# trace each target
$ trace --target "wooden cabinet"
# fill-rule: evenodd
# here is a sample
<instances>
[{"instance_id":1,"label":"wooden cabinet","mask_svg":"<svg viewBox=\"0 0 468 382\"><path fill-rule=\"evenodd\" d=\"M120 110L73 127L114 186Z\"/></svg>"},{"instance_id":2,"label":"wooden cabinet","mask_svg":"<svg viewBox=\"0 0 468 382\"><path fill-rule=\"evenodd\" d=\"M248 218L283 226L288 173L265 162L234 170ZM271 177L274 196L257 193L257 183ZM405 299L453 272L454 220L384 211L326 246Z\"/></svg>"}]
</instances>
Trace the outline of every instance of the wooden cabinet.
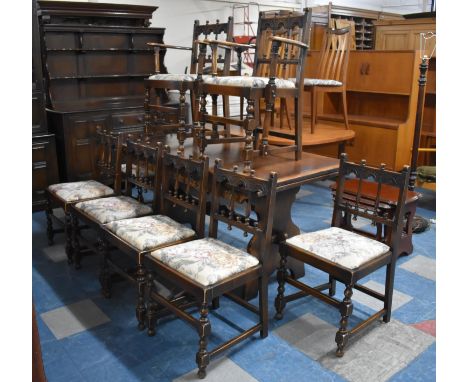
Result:
<instances>
[{"instance_id":1,"label":"wooden cabinet","mask_svg":"<svg viewBox=\"0 0 468 382\"><path fill-rule=\"evenodd\" d=\"M153 50L145 43L150 42L163 42L164 28L149 27L152 16L157 7L116 4L58 1L39 1L38 13L40 29L43 70L47 92L47 111L50 130L57 135L57 152L59 159L60 181L86 180L95 177L96 153L94 139L95 132L98 126L115 130L142 130L144 126L144 79L154 72L154 61ZM167 72L163 61L165 52L161 52L161 72Z\"/></svg>"},{"instance_id":2,"label":"wooden cabinet","mask_svg":"<svg viewBox=\"0 0 468 382\"><path fill-rule=\"evenodd\" d=\"M45 209L46 200L45 197L45 189L51 184L57 183L58 181L57 159L55 138L54 134L45 134L41 135L34 135L32 139L32 202L33 212Z\"/></svg>"},{"instance_id":3,"label":"wooden cabinet","mask_svg":"<svg viewBox=\"0 0 468 382\"><path fill-rule=\"evenodd\" d=\"M376 33L376 50L402 49L403 50L420 50L420 33L432 32L436 34L436 20L434 16L433 18L424 18L388 21L379 21L375 23ZM427 74L427 80L422 128L421 135L420 147L429 148L436 148L436 61L435 38L427 40L426 49L426 54L430 55L434 50L434 54L429 62L429 68ZM418 165L429 165L434 166L436 161L435 153L419 153L418 160Z\"/></svg>"},{"instance_id":4,"label":"wooden cabinet","mask_svg":"<svg viewBox=\"0 0 468 382\"><path fill-rule=\"evenodd\" d=\"M354 40L350 49L365 50L369 50L374 48L374 22L377 20L396 20L403 19L402 15L355 8L335 5L331 2L327 5L312 7L312 14L316 17L323 15L328 22L328 26L335 28L342 28L348 26L351 28L351 34ZM320 25L315 32L317 36L311 39L311 49L320 49L320 45L321 41L319 37L322 33Z\"/></svg>"},{"instance_id":5,"label":"wooden cabinet","mask_svg":"<svg viewBox=\"0 0 468 382\"><path fill-rule=\"evenodd\" d=\"M372 51L354 51L350 52L348 71L347 98L350 127L356 134L352 144L346 147L346 151L349 155L351 160L358 161L365 158L369 164L378 166L382 163L386 163L387 167L396 170L401 170L404 165L410 164L412 143L415 124L419 69L419 54L414 51ZM319 122L332 125L336 122L342 123L341 104L340 98L333 94L328 94L318 101L318 114ZM306 76L310 76L318 62L319 51L311 51L306 62ZM331 156L336 156L336 148L330 148L328 152L321 149L310 149L314 152ZM309 101L305 99L304 110Z\"/></svg>"},{"instance_id":6,"label":"wooden cabinet","mask_svg":"<svg viewBox=\"0 0 468 382\"><path fill-rule=\"evenodd\" d=\"M45 208L45 189L51 184L58 182L57 157L56 158L55 139L54 134L48 134L48 129L45 106L45 94L44 79L42 73L42 62L39 35L39 28L36 9L37 9L36 0L32 0L32 5L32 175L32 207L33 211L38 211Z\"/></svg>"}]
</instances>

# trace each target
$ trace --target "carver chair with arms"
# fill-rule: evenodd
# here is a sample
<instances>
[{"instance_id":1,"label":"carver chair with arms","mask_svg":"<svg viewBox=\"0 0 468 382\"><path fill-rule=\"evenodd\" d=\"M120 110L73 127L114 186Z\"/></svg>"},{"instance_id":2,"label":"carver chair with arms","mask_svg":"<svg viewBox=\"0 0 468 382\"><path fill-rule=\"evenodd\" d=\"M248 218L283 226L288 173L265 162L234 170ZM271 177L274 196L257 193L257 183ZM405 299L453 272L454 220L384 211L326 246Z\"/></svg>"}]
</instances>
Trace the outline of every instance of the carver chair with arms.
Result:
<instances>
[{"instance_id":1,"label":"carver chair with arms","mask_svg":"<svg viewBox=\"0 0 468 382\"><path fill-rule=\"evenodd\" d=\"M276 173L271 173L268 180L257 178L253 173L247 174L238 173L236 168L232 170L221 169L221 160L216 160L213 176L213 185L211 189L211 205L209 237L156 250L147 256L148 266L155 271L148 274L148 325L151 330L155 323L152 318L157 304L168 309L195 328L199 334L199 347L196 357L199 378L204 378L210 359L259 331L262 338L268 336L267 285L268 275L263 271L262 262L267 243L271 240L272 232L273 212L275 205L277 177ZM236 302L247 309L257 313L260 322L235 337L209 351L208 342L211 331L211 325L209 319L209 304L214 303L223 294L229 296ZM200 310L200 319L196 319L181 307L165 298L154 290L153 278L176 284L195 300ZM217 239L219 222L242 230L246 236L250 233L261 248L259 260L245 251L227 244ZM230 293L250 281L257 281L259 289L259 303L258 307ZM256 202L261 198L267 198L268 214L264 223L259 222L253 213ZM153 329L149 334L155 334Z\"/></svg>"},{"instance_id":2,"label":"carver chair with arms","mask_svg":"<svg viewBox=\"0 0 468 382\"><path fill-rule=\"evenodd\" d=\"M218 55L216 46L212 50L211 57L206 58L206 44L201 41L209 38L213 41L231 41L233 34L233 18L229 17L227 23L219 23L219 20L211 24L207 21L204 25L195 19L191 48L159 43L147 43L155 49L155 74L145 80L145 118L146 132L154 129L164 132L177 131L180 144L179 151L183 152L183 143L186 136L192 134L192 126L199 118L199 105L196 86L197 80L214 75L229 75L231 56L230 50L226 50L224 55ZM169 49L186 50L191 52L190 74L165 74L159 73L159 58L161 49ZM175 106L168 106L165 102L169 90L179 91L179 104ZM187 120L186 111L186 101L185 94L190 90L192 125L186 124ZM223 100L224 115L229 115L227 96ZM203 74L209 72L211 74Z\"/></svg>"},{"instance_id":3,"label":"carver chair with arms","mask_svg":"<svg viewBox=\"0 0 468 382\"><path fill-rule=\"evenodd\" d=\"M302 102L303 70L309 42L311 17L309 8L302 12L286 12L282 11L260 12L258 25L256 55L254 65L253 76L212 77L205 79L200 83L199 89L201 109L200 128L195 132L202 152L208 144L239 142L244 142L245 146L243 152L244 170L247 174L252 167L253 155L270 155L280 152L294 151L296 160L301 159L302 147ZM295 110L295 134L290 134L271 132L271 134L278 134L286 136L294 141L291 145L283 147L273 147L268 144L269 131L276 98L290 98L294 100ZM247 115L238 119L222 117L208 114L206 107L206 98L208 94L239 97L247 99ZM236 136L224 136L218 130L218 126L225 126L230 124L241 127L241 133ZM227 44L221 42L216 45L229 49L233 49L237 46L251 47L252 46L233 43ZM263 99L265 103L265 114L262 124L260 116L260 103ZM294 56L284 55L284 51L295 52ZM295 73L295 81L289 79L291 73ZM211 130L207 129L211 124ZM261 139L257 138L261 133ZM285 65L288 69L284 70Z\"/></svg>"},{"instance_id":4,"label":"carver chair with arms","mask_svg":"<svg viewBox=\"0 0 468 382\"><path fill-rule=\"evenodd\" d=\"M287 302L309 295L316 297L339 310L341 315L339 327L335 339L337 346L336 354L339 358L344 355L344 348L351 337L374 321L382 317L384 322L389 322L391 317L394 279L396 263L399 253L400 238L402 233L404 206L409 178L409 166L405 167L401 173L385 170L384 164L379 168L367 167L364 161L360 165L348 162L346 154L342 154L340 164L339 175L331 227L320 231L305 233L286 239L280 246L281 261L277 275L278 283L278 293L275 300L276 318L281 320ZM383 308L351 329L348 328L348 321L353 311L352 295L354 288L383 302ZM312 287L296 280L287 273L286 267L289 257L301 261L329 274L329 282L318 286ZM373 235L359 234L345 229L349 225L342 225L345 216L355 216L375 224L388 226L392 233L383 237L383 242L375 240ZM372 178L377 185L376 199L373 204L361 203L361 185L355 195L345 195L345 179L354 175L360 185L365 179ZM385 184L398 188L398 202L395 212L391 215L380 211L381 190ZM383 294L362 285L357 281L383 267L386 267L385 290ZM345 285L344 297L342 301L333 297L336 290L336 280ZM297 288L301 291L285 297L285 282ZM328 294L321 292L328 289Z\"/></svg>"}]
</instances>

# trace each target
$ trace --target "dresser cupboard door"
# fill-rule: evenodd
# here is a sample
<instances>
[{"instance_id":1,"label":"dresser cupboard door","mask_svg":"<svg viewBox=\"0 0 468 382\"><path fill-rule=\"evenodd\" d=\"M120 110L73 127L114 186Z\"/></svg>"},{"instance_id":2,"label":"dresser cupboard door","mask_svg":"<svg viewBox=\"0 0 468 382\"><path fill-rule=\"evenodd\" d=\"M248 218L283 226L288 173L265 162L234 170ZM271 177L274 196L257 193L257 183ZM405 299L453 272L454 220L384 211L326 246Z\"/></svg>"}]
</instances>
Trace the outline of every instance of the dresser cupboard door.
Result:
<instances>
[{"instance_id":1,"label":"dresser cupboard door","mask_svg":"<svg viewBox=\"0 0 468 382\"><path fill-rule=\"evenodd\" d=\"M108 120L108 114L96 115L91 115L80 115L70 116L66 126L65 137L66 147L67 173L68 181L88 180L96 177L97 148L96 145L96 130L99 128L107 128Z\"/></svg>"}]
</instances>

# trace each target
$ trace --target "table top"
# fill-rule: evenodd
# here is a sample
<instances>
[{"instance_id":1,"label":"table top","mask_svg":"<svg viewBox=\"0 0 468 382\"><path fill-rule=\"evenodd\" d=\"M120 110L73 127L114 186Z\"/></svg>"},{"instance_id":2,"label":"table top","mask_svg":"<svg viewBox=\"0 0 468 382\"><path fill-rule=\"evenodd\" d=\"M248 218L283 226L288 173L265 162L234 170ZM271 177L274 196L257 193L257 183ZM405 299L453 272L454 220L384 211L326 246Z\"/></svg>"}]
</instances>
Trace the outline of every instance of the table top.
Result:
<instances>
[{"instance_id":1,"label":"table top","mask_svg":"<svg viewBox=\"0 0 468 382\"><path fill-rule=\"evenodd\" d=\"M278 173L278 192L291 188L299 186L303 184L333 176L338 175L339 160L310 153L303 152L301 160L295 161L293 152L289 152L267 156L259 156L254 158L252 167L255 171L255 176L261 178L267 179L272 171ZM214 167L215 159L220 158L223 162L223 167L230 168L235 165L239 165L239 171L242 171L243 162L242 157L242 153L243 143L228 143L224 144L212 144L207 146L205 153L210 158L210 168ZM178 147L178 142L175 134L167 134L164 143L171 148L171 152L175 153ZM194 150L192 138L187 138L184 145L185 157L193 154L197 155L197 148Z\"/></svg>"}]
</instances>

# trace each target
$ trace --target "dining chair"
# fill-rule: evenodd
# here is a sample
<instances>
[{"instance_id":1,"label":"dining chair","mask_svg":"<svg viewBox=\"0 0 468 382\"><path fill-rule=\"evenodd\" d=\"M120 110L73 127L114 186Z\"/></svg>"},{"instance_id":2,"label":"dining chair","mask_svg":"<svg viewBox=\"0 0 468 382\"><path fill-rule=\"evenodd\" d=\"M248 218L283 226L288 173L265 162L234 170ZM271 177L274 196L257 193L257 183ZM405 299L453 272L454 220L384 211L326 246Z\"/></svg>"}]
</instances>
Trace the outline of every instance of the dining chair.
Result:
<instances>
[{"instance_id":1,"label":"dining chair","mask_svg":"<svg viewBox=\"0 0 468 382\"><path fill-rule=\"evenodd\" d=\"M306 8L304 12L276 11L260 12L258 24L256 52L253 76L236 76L220 77L214 76L204 79L199 83L200 105L200 127L194 131L202 153L209 144L241 142L245 143L243 152L244 172L249 173L254 155L271 155L281 152L294 152L296 161L302 157L302 101L304 68L306 53L309 43L311 17L310 10ZM207 113L206 98L208 94L239 97L247 100L246 115L239 118L229 118ZM294 134L270 131L270 124L274 111L276 98L291 98L295 106L295 129ZM269 134L290 139L292 144L281 147L275 147L268 144ZM217 127L233 124L241 129L241 133L231 136L225 136ZM217 46L227 49L232 49L241 46L251 49L250 45L225 42L216 42ZM263 100L265 104L263 124L260 119L260 104ZM291 57L283 58L282 51L296 52ZM294 81L290 79L291 73L295 74ZM290 38L293 34L301 38ZM289 70L282 70L286 64Z\"/></svg>"},{"instance_id":2,"label":"dining chair","mask_svg":"<svg viewBox=\"0 0 468 382\"><path fill-rule=\"evenodd\" d=\"M65 231L66 241L65 249L69 264L73 263L70 207L78 202L115 195L121 187L120 180L120 171L116 171L120 166L122 150L122 142L123 136L104 129L97 129L96 134L97 159L93 175L93 179L89 180L61 183L50 185L46 190L46 196L47 204L46 209L47 231L48 245L54 244L54 234ZM64 211L65 222L53 213L54 206L60 208ZM54 228L54 223L62 228Z\"/></svg>"},{"instance_id":3,"label":"dining chair","mask_svg":"<svg viewBox=\"0 0 468 382\"><path fill-rule=\"evenodd\" d=\"M233 37L233 18L229 17L226 23L219 23L219 19L214 23L201 24L197 19L194 23L192 41L192 47L187 47L151 42L147 44L155 49L155 73L145 80L145 121L146 131L156 130L164 133L176 131L180 142L179 151L183 152L184 147L183 143L187 135L191 134L192 127L199 119L199 103L196 88L197 79L214 75L229 75L231 60L231 50L225 50L223 55L218 55L217 46L213 44L211 54L208 58L206 54L207 47L202 40L210 38L214 41L231 41ZM169 49L191 51L190 72L183 74L160 73L160 51ZM168 106L165 99L169 90L179 91L179 101L177 106ZM192 125L187 125L186 104L186 91L190 91ZM229 116L228 97L223 97L223 114ZM215 102L213 108L217 107Z\"/></svg>"},{"instance_id":4,"label":"dining chair","mask_svg":"<svg viewBox=\"0 0 468 382\"><path fill-rule=\"evenodd\" d=\"M164 307L192 326L199 333L199 347L196 357L199 378L206 377L206 369L211 359L234 345L260 331L261 338L265 338L268 334L267 282L269 276L263 271L262 263L267 244L272 236L273 211L275 206L277 174L272 172L267 180L255 177L254 172L247 174L239 173L237 167L232 170L223 169L221 161L216 159L212 181L209 237L159 249L147 256L148 278L148 320L149 334L154 335L156 307ZM259 320L257 324L211 350L207 350L211 327L209 316L209 305L213 303L216 308L216 299L225 294L245 308L258 314ZM246 250L242 250L217 239L219 223L239 229L246 235L251 234L253 240L260 244L260 259L250 255ZM155 290L153 279L163 282L175 283L195 300L199 308L200 318L196 319L175 302L169 300ZM246 283L258 280L259 300L259 307L235 296L232 292ZM256 202L261 198L266 199L269 207L265 223L260 223L254 213Z\"/></svg>"},{"instance_id":5,"label":"dining chair","mask_svg":"<svg viewBox=\"0 0 468 382\"><path fill-rule=\"evenodd\" d=\"M360 164L351 163L343 152L340 161L339 175L331 227L314 232L304 233L287 239L280 244L280 265L277 273L278 291L275 301L276 319L282 319L286 304L299 298L310 295L315 297L339 310L341 317L335 339L337 345L336 356L342 357L349 339L374 321L382 318L385 323L390 321L392 310L392 301L396 262L399 254L400 237L403 229L404 207L409 178L409 167L405 166L401 173L385 170L385 164L377 168L366 166L365 161ZM353 288L383 302L383 308L352 328L348 328L348 321L353 312ZM292 258L305 263L328 274L330 280L326 283L312 287L291 277L287 272L287 261ZM377 241L372 233L367 234L346 230L350 226L342 224L346 217L356 217L373 224L385 225L391 229L391 234L383 236L383 241ZM381 191L384 184L398 188L398 203L394 214L381 213ZM384 294L357 283L363 278L377 271L382 267L386 268ZM370 178L377 184L376 198L373 204L362 203L361 184ZM345 180L350 177L358 180L358 191L355 195L345 194ZM343 301L335 298L336 281L342 282L345 286ZM301 291L285 297L285 282ZM322 291L328 290L328 294Z\"/></svg>"},{"instance_id":6,"label":"dining chair","mask_svg":"<svg viewBox=\"0 0 468 382\"><path fill-rule=\"evenodd\" d=\"M350 27L338 29L328 28L323 39L316 77L304 79L304 91L310 92L311 98L310 111L311 127L310 132L314 133L317 122L318 98L320 94L333 92L336 93L341 93L342 101L342 112L344 120L345 128L349 130L349 125L347 109L346 86L350 47L352 41L350 33Z\"/></svg>"},{"instance_id":7,"label":"dining chair","mask_svg":"<svg viewBox=\"0 0 468 382\"><path fill-rule=\"evenodd\" d=\"M102 242L98 236L97 247L94 240L81 234L79 227L80 221L95 232L99 234L101 225L114 221L149 215L157 208L157 198L153 195L158 195L158 187L160 187L160 171L158 171L160 165L161 143L152 141L151 135L143 138L135 138L129 137L125 145L126 157L126 172L123 179L125 183L125 191L123 196L121 189L116 190L115 196L99 199L88 200L76 203L70 207L72 235L72 250L75 267L80 268L83 253L80 247L81 243L89 252L99 255ZM142 198L141 194L133 195L134 188L151 191L153 197L151 205L147 205Z\"/></svg>"},{"instance_id":8,"label":"dining chair","mask_svg":"<svg viewBox=\"0 0 468 382\"><path fill-rule=\"evenodd\" d=\"M145 326L146 307L144 301L144 294L146 275L143 260L149 253L158 249L205 237L206 196L208 189L208 169L209 159L205 157L198 159L182 157L178 154L174 155L169 153L169 147L163 148L161 163L161 190L155 194L154 198L158 200L153 210L158 214L141 217L119 220L102 225L100 233L101 243L101 263L100 280L103 294L106 298L110 298L111 292L111 271L115 271L122 276L137 283L138 293L136 312L139 330L143 330ZM122 253L108 251L111 246L115 247L136 261L136 270L134 275L129 275L119 261Z\"/></svg>"}]
</instances>

